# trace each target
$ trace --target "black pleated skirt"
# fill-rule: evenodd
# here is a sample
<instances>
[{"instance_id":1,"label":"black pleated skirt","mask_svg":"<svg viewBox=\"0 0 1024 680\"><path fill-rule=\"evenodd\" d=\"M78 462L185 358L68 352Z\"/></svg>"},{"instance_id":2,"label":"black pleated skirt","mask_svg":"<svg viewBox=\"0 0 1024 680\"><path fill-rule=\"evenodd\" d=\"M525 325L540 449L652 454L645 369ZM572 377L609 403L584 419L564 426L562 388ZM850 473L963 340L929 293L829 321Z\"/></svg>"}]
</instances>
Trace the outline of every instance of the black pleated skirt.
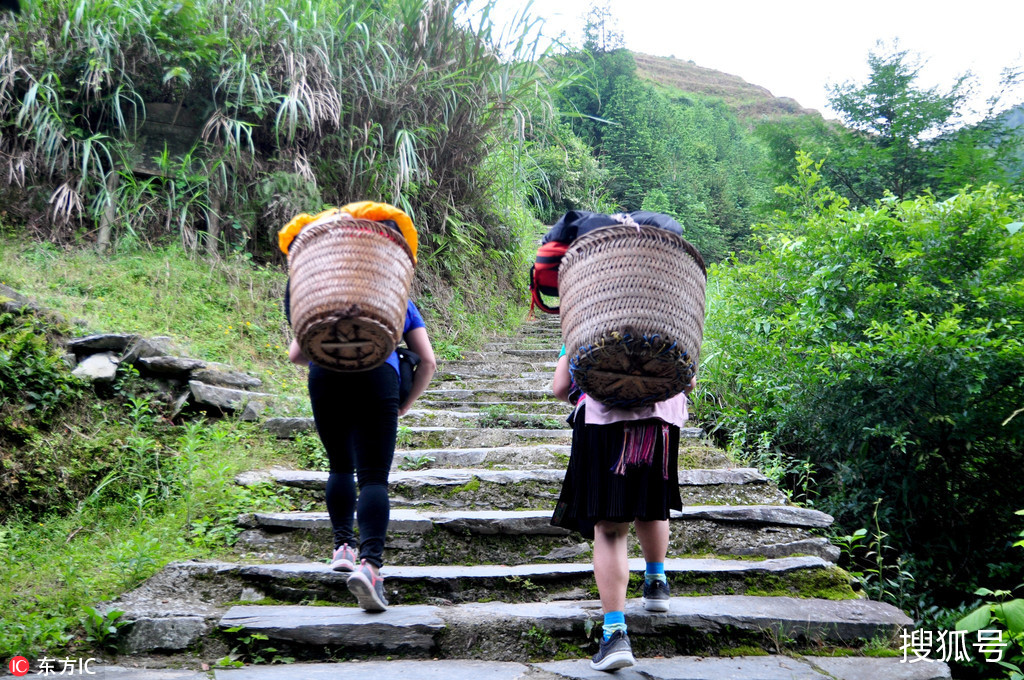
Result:
<instances>
[{"instance_id":1,"label":"black pleated skirt","mask_svg":"<svg viewBox=\"0 0 1024 680\"><path fill-rule=\"evenodd\" d=\"M668 519L670 510L683 507L679 492L678 467L679 427L668 425L668 451L662 436L656 436L652 459L649 464L633 464L625 466L625 474L618 474L627 424L633 428L643 425L653 426L660 432L661 421L655 419L614 423L607 425L582 425L584 404L574 423L570 460L551 524L578 532L588 539L594 539L594 525L599 521L631 522L637 519L647 521Z\"/></svg>"}]
</instances>

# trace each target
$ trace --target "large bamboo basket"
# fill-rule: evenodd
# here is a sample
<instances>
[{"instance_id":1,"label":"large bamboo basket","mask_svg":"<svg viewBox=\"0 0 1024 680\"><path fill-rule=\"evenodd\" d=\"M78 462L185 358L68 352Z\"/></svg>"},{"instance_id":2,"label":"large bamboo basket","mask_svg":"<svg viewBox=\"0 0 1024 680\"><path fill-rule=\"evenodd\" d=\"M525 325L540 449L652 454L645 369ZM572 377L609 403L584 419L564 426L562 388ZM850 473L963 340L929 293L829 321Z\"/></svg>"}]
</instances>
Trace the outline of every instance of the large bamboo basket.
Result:
<instances>
[{"instance_id":1,"label":"large bamboo basket","mask_svg":"<svg viewBox=\"0 0 1024 680\"><path fill-rule=\"evenodd\" d=\"M296 236L289 249L291 317L294 333L305 355L322 367L339 371L363 371L379 366L395 350L402 336L414 266L412 253L399 231L383 223L332 215L308 225Z\"/></svg>"},{"instance_id":2,"label":"large bamboo basket","mask_svg":"<svg viewBox=\"0 0 1024 680\"><path fill-rule=\"evenodd\" d=\"M681 393L695 374L698 365L705 313L706 270L701 254L681 236L656 227L643 225L601 227L575 240L563 258L559 268L561 326L573 379L584 392L604 404L626 408L653 404Z\"/></svg>"}]
</instances>

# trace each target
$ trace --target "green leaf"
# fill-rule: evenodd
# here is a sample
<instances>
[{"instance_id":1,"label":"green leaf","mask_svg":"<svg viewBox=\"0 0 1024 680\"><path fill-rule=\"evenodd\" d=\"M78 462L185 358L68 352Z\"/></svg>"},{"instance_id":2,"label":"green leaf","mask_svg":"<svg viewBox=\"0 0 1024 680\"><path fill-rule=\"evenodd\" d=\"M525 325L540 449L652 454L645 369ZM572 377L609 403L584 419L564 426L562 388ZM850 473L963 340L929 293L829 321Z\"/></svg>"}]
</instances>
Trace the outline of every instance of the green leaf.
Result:
<instances>
[{"instance_id":1,"label":"green leaf","mask_svg":"<svg viewBox=\"0 0 1024 680\"><path fill-rule=\"evenodd\" d=\"M1009 631L1014 636L1024 631L1024 599L1015 599L997 606L1003 616Z\"/></svg>"},{"instance_id":2,"label":"green leaf","mask_svg":"<svg viewBox=\"0 0 1024 680\"><path fill-rule=\"evenodd\" d=\"M1024 228L1024 222L1020 221L1018 221L1005 225L1010 234L1013 235L1020 231L1023 226Z\"/></svg>"},{"instance_id":3,"label":"green leaf","mask_svg":"<svg viewBox=\"0 0 1024 680\"><path fill-rule=\"evenodd\" d=\"M958 621L955 626L956 630L963 630L971 632L983 629L988 625L991 620L991 605L985 604Z\"/></svg>"}]
</instances>

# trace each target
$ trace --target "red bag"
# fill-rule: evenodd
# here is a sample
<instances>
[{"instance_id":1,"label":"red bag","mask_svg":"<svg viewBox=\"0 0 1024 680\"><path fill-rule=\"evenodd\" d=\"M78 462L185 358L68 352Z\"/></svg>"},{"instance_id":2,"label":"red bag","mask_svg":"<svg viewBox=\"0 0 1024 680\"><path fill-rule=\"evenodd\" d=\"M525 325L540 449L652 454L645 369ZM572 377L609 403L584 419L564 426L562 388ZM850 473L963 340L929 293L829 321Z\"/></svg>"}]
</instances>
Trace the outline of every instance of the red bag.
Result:
<instances>
[{"instance_id":1,"label":"red bag","mask_svg":"<svg viewBox=\"0 0 1024 680\"><path fill-rule=\"evenodd\" d=\"M547 313L558 314L560 308L548 306L543 300L542 295L558 297L558 268L569 244L556 241L550 241L541 245L537 252L536 260L530 271L531 315L535 306Z\"/></svg>"}]
</instances>

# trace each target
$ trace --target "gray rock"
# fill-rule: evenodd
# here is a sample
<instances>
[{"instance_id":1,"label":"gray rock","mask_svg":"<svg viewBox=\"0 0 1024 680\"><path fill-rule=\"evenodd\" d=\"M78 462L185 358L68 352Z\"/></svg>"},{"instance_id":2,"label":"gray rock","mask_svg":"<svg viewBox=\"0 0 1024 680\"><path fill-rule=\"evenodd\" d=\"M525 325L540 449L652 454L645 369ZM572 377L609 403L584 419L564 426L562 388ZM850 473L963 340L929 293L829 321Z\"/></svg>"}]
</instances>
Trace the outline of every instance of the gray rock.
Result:
<instances>
[{"instance_id":1,"label":"gray rock","mask_svg":"<svg viewBox=\"0 0 1024 680\"><path fill-rule=\"evenodd\" d=\"M75 376L94 383L111 383L116 377L118 362L113 352L101 352L90 355L81 361L72 372Z\"/></svg>"},{"instance_id":2,"label":"gray rock","mask_svg":"<svg viewBox=\"0 0 1024 680\"><path fill-rule=\"evenodd\" d=\"M279 438L291 438L301 432L315 430L315 425L312 418L290 417L279 417L267 419L264 423L262 427Z\"/></svg>"},{"instance_id":3,"label":"gray rock","mask_svg":"<svg viewBox=\"0 0 1024 680\"><path fill-rule=\"evenodd\" d=\"M136 340L139 336L130 334L96 334L80 338L73 339L68 342L68 347L77 354L85 354L106 351L110 351L122 354L128 345Z\"/></svg>"},{"instance_id":4,"label":"gray rock","mask_svg":"<svg viewBox=\"0 0 1024 680\"><path fill-rule=\"evenodd\" d=\"M136 363L144 372L154 375L179 377L185 380L194 369L205 366L205 362L192 358L172 356L152 356L139 358Z\"/></svg>"},{"instance_id":5,"label":"gray rock","mask_svg":"<svg viewBox=\"0 0 1024 680\"><path fill-rule=\"evenodd\" d=\"M136 337L125 349L121 360L130 363L134 363L142 358L147 358L174 354L174 347L172 339L168 336L156 336L148 338Z\"/></svg>"},{"instance_id":6,"label":"gray rock","mask_svg":"<svg viewBox=\"0 0 1024 680\"><path fill-rule=\"evenodd\" d=\"M199 381L207 384L240 389L248 389L257 388L262 386L262 380L248 374L236 371L218 369L207 367L192 371L192 378Z\"/></svg>"},{"instance_id":7,"label":"gray rock","mask_svg":"<svg viewBox=\"0 0 1024 680\"><path fill-rule=\"evenodd\" d=\"M186 649L207 633L208 627L204 619L197 616L178 616L162 618L141 618L135 620L125 640L126 649L130 654L158 650L168 651Z\"/></svg>"},{"instance_id":8,"label":"gray rock","mask_svg":"<svg viewBox=\"0 0 1024 680\"><path fill-rule=\"evenodd\" d=\"M245 406L239 416L240 419L247 422L254 422L260 419L267 406L266 401L254 399L250 401L246 402Z\"/></svg>"},{"instance_id":9,"label":"gray rock","mask_svg":"<svg viewBox=\"0 0 1024 680\"><path fill-rule=\"evenodd\" d=\"M325 664L293 664L285 666L251 666L239 669L226 670L216 669L215 680L336 680L347 677L416 680L525 680L530 677L536 677L526 664L469 660L447 659L437 660L353 661Z\"/></svg>"},{"instance_id":10,"label":"gray rock","mask_svg":"<svg viewBox=\"0 0 1024 680\"><path fill-rule=\"evenodd\" d=\"M399 651L429 651L435 646L434 637L446 627L436 607L420 606L394 607L383 613L373 614L351 607L257 606L244 605L232 607L220 620L219 626L223 629L242 626L246 632L260 632L274 639L281 639L315 645L340 645L348 648Z\"/></svg>"},{"instance_id":11,"label":"gray rock","mask_svg":"<svg viewBox=\"0 0 1024 680\"><path fill-rule=\"evenodd\" d=\"M716 521L755 524L772 524L816 528L826 528L832 524L833 518L825 513L815 510L791 506L755 505L757 506L688 506L679 511L673 511L672 516L676 518L691 519L704 519Z\"/></svg>"},{"instance_id":12,"label":"gray rock","mask_svg":"<svg viewBox=\"0 0 1024 680\"><path fill-rule=\"evenodd\" d=\"M265 401L273 399L273 395L208 385L198 381L190 380L189 385L194 403L219 409L226 412L231 412L243 409L252 400Z\"/></svg>"}]
</instances>

